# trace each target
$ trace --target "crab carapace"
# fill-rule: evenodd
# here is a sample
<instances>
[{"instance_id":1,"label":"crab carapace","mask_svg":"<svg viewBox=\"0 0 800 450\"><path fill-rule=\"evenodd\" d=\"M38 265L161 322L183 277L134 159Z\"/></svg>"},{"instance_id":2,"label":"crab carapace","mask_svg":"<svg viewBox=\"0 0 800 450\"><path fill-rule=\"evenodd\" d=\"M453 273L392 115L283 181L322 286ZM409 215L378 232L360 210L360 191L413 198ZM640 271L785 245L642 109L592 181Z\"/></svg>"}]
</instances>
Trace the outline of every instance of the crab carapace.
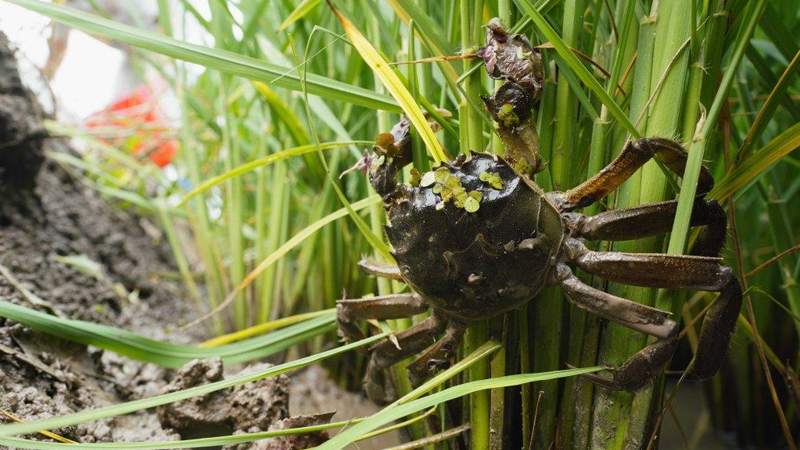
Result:
<instances>
[{"instance_id":1,"label":"crab carapace","mask_svg":"<svg viewBox=\"0 0 800 450\"><path fill-rule=\"evenodd\" d=\"M426 319L396 335L396 343L387 339L372 346L365 382L366 393L378 403L390 400L384 369L417 353L422 352L408 368L413 384L427 379L435 370L448 366L468 325L522 306L547 286L559 285L573 304L608 320L658 338L611 372L611 377L588 375L589 380L612 389L635 390L647 384L672 356L678 344L678 326L669 313L606 293L581 282L573 273L574 267L613 282L648 287L713 291L721 293L704 318L692 374L701 380L713 376L724 360L742 301L742 290L731 269L722 265L719 256L726 237L726 217L719 203L702 198L714 184L709 171L702 169L690 225L703 227L690 255L646 254L592 251L584 245L583 240L627 241L670 231L677 207L677 200L607 211L590 217L575 211L602 199L656 154L675 174L682 175L688 154L679 144L663 138L646 138L628 142L614 161L588 180L565 192L544 192L531 177L542 168L532 110L542 88L541 58L525 37L508 34L494 19L488 26L487 43L479 52L491 77L506 81L485 103L507 149L506 158L481 152L463 156L435 168L406 185L397 183L397 173L410 162L411 144L407 119L379 138L367 172L371 183L383 198L388 217L386 232L397 266L384 265L365 260L360 265L368 273L405 281L414 292L337 302L337 317L342 337L351 342L365 337L356 321L360 319L395 319L432 311Z\"/></svg>"}]
</instances>

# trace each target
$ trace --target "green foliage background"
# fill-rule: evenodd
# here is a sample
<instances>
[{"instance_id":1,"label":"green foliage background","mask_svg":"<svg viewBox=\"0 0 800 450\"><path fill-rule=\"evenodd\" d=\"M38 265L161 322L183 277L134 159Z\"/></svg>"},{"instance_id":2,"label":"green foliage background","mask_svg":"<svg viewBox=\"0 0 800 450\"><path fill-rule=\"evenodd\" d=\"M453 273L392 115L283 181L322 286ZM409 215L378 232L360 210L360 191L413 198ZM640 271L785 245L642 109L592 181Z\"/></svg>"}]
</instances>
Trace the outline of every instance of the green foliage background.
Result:
<instances>
[{"instance_id":1,"label":"green foliage background","mask_svg":"<svg viewBox=\"0 0 800 450\"><path fill-rule=\"evenodd\" d=\"M339 0L332 2L390 63L472 53L484 42L484 24L495 15L536 44L552 43L542 51L548 66L545 92L537 113L546 170L536 180L545 190L571 188L613 159L628 139L644 136L672 137L684 143L692 155L684 180L671 179L654 161L635 174L619 191L585 213L679 197L682 201L671 235L613 245L615 251L684 253L694 236L687 226L701 162L713 171L718 183L711 195L726 207L731 225L725 259L749 289L726 367L704 387L717 429L735 432L738 443L765 447L798 438L798 337L800 333L800 257L792 252L798 244L800 112L797 76L800 8L794 0L441 0ZM160 71L181 100L183 124L176 132L182 145L175 167L194 189L189 192L148 164L66 125L50 125L93 143L82 161L61 161L85 174L88 182L119 204L159 220L170 242L190 300L203 311L231 303L208 321L220 336L300 313L332 309L337 298L404 291L405 285L366 277L355 266L363 254L384 258L383 209L360 175L337 178L375 138L399 119L400 106L350 44L332 11L320 0L209 1L210 17L199 13L190 3L159 0L161 33L111 23L100 10L93 16L35 0L7 0L83 30L133 45L139 66ZM646 343L646 337L604 322L568 305L560 291L552 288L518 312L470 329L462 354L481 356L444 377L449 385L494 378L480 389L456 391L466 396L447 426L469 418L471 449L534 448L645 448L658 428L664 399L663 379L636 394L602 391L576 378L505 381L504 376L610 364L618 365ZM450 155L473 150L504 151L478 98L496 87L474 59L392 66L422 110L452 110L438 137ZM684 346L670 368L681 371L690 361L699 328L697 318L715 295L651 290L614 285L586 276L585 281L624 297L673 311L689 325ZM316 355L334 345L330 314L296 333L305 340L300 353ZM365 360L343 353L328 364L343 384L357 390ZM184 42L184 24L197 22L211 37L204 43ZM402 416L390 407L363 427L364 431ZM426 420L409 425L410 436L430 435ZM427 169L423 142L415 137L417 167ZM394 378L401 395L411 390L400 366ZM187 62L207 68L199 77L188 77ZM606 74L575 56L571 48L591 57ZM57 325L39 317L30 323L52 331ZM411 325L410 319L381 325L397 330ZM82 325L62 333L87 333ZM613 249L609 243L595 243L597 249ZM435 411L445 419L444 406Z\"/></svg>"}]
</instances>

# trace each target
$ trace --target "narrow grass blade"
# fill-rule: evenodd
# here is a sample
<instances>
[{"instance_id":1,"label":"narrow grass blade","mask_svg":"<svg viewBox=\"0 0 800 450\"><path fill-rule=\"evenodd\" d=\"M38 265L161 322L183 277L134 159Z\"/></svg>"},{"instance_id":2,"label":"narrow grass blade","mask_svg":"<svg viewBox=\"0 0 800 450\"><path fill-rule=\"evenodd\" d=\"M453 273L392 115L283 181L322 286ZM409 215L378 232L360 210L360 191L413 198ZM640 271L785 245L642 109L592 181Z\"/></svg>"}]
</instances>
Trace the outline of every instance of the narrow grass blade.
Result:
<instances>
[{"instance_id":1,"label":"narrow grass blade","mask_svg":"<svg viewBox=\"0 0 800 450\"><path fill-rule=\"evenodd\" d=\"M320 4L323 0L302 0L297 6L284 21L280 24L278 31L282 32L287 28L306 15L310 11Z\"/></svg>"},{"instance_id":2,"label":"narrow grass blade","mask_svg":"<svg viewBox=\"0 0 800 450\"><path fill-rule=\"evenodd\" d=\"M800 65L800 50L791 61L770 93L759 112L738 152L737 159L741 159L749 154L762 135L770 121L774 115L780 102L786 99L786 91L796 80L796 74Z\"/></svg>"},{"instance_id":3,"label":"narrow grass blade","mask_svg":"<svg viewBox=\"0 0 800 450\"><path fill-rule=\"evenodd\" d=\"M193 198L205 192L209 189L232 178L246 174L260 167L262 167L296 156L316 152L317 148L317 144L309 144L288 149L259 158L234 168L228 171L208 179L200 185L188 192L177 206L179 207L184 205ZM330 142L318 144L322 150L327 150L345 147L353 145L362 146L373 145L372 141L350 141L346 142Z\"/></svg>"},{"instance_id":4,"label":"narrow grass blade","mask_svg":"<svg viewBox=\"0 0 800 450\"><path fill-rule=\"evenodd\" d=\"M399 399L389 406L392 407L410 402L440 386L460 373L479 361L493 354L503 346L496 340L490 340L446 370L436 375L415 389Z\"/></svg>"},{"instance_id":5,"label":"narrow grass blade","mask_svg":"<svg viewBox=\"0 0 800 450\"><path fill-rule=\"evenodd\" d=\"M28 423L4 425L0 426L0 436L12 436L36 432L41 429L54 429L126 414L203 395L265 378L272 377L304 367L328 358L377 341L385 337L384 332L366 339L293 361L270 367L251 373L184 390L120 404L76 413Z\"/></svg>"},{"instance_id":6,"label":"narrow grass blade","mask_svg":"<svg viewBox=\"0 0 800 450\"><path fill-rule=\"evenodd\" d=\"M329 3L332 9L341 23L351 42L367 64L372 69L405 112L419 133L433 159L439 163L446 161L447 159L443 152L440 144L418 105L406 87L388 64L372 45L355 26L351 21ZM309 89L308 93L314 93Z\"/></svg>"},{"instance_id":7,"label":"narrow grass blade","mask_svg":"<svg viewBox=\"0 0 800 450\"><path fill-rule=\"evenodd\" d=\"M588 70L558 34L550 25L544 17L533 5L529 0L514 0L515 4L532 20L535 26L550 42L567 65L599 99L612 115L626 130L634 138L640 138L639 132L621 108Z\"/></svg>"},{"instance_id":8,"label":"narrow grass blade","mask_svg":"<svg viewBox=\"0 0 800 450\"><path fill-rule=\"evenodd\" d=\"M75 444L76 442L67 438L61 436L57 434L44 430L40 430L38 433L46 437L62 443L71 444ZM20 418L1 408L0 409L0 414L13 421L17 423L25 423L25 421Z\"/></svg>"},{"instance_id":9,"label":"narrow grass blade","mask_svg":"<svg viewBox=\"0 0 800 450\"><path fill-rule=\"evenodd\" d=\"M260 335L272 330L285 327L291 325L314 318L327 315L333 315L334 309L325 310L301 314L282 318L232 333L220 336L203 342L199 346L203 348L215 348L227 344Z\"/></svg>"},{"instance_id":10,"label":"narrow grass blade","mask_svg":"<svg viewBox=\"0 0 800 450\"><path fill-rule=\"evenodd\" d=\"M37 330L56 337L109 350L128 357L170 368L178 368L192 360L220 356L226 362L243 362L279 352L287 347L286 343L297 343L331 330L334 326L334 314L330 312L315 318L301 322L266 335L215 348L201 348L158 341L124 330L108 326L82 321L60 318L0 300L0 316L10 319Z\"/></svg>"},{"instance_id":11,"label":"narrow grass blade","mask_svg":"<svg viewBox=\"0 0 800 450\"><path fill-rule=\"evenodd\" d=\"M195 45L66 7L37 0L7 0L7 1L88 33L129 44L133 46L224 72L298 91L300 90L300 80L294 69L267 63L257 59L225 50ZM391 98L357 86L349 85L320 75L308 74L308 90L310 94L319 95L328 99L341 101L375 109L398 111L397 105Z\"/></svg>"},{"instance_id":12,"label":"narrow grass blade","mask_svg":"<svg viewBox=\"0 0 800 450\"><path fill-rule=\"evenodd\" d=\"M783 157L800 147L800 122L785 131L773 139L760 150L751 154L739 163L730 173L717 183L713 190L708 194L709 198L723 200L732 195L755 179L763 174Z\"/></svg>"},{"instance_id":13,"label":"narrow grass blade","mask_svg":"<svg viewBox=\"0 0 800 450\"><path fill-rule=\"evenodd\" d=\"M515 375L492 379L488 379L470 382L446 389L440 392L394 407L388 407L352 427L340 433L325 443L317 447L316 450L339 450L354 442L359 436L395 420L442 403L467 395L482 391L526 384L538 381L551 380L590 373L602 370L601 366L588 368L574 369L531 374Z\"/></svg>"}]
</instances>

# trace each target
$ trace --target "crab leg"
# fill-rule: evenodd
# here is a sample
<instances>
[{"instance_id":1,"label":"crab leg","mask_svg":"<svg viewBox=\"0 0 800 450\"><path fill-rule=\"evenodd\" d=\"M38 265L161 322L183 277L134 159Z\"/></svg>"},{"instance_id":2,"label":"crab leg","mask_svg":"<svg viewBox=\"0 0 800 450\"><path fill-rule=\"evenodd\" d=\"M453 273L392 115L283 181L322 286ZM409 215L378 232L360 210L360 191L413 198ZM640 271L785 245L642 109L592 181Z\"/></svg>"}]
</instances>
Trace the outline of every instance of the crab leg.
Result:
<instances>
[{"instance_id":1,"label":"crab leg","mask_svg":"<svg viewBox=\"0 0 800 450\"><path fill-rule=\"evenodd\" d=\"M444 335L436 343L421 354L407 367L412 386L417 387L429 378L436 369L445 369L449 367L449 360L454 357L463 337L465 331L467 327L461 324L451 321L448 325Z\"/></svg>"},{"instance_id":2,"label":"crab leg","mask_svg":"<svg viewBox=\"0 0 800 450\"><path fill-rule=\"evenodd\" d=\"M370 349L372 356L368 365L364 383L365 390L370 399L379 404L384 404L390 401L391 396L386 390L388 386L385 374L385 369L422 350L434 343L437 337L445 329L447 322L434 314L423 321L401 332L396 335L397 345L389 340L384 340L374 345Z\"/></svg>"},{"instance_id":3,"label":"crab leg","mask_svg":"<svg viewBox=\"0 0 800 450\"><path fill-rule=\"evenodd\" d=\"M588 240L609 240L614 241L631 240L653 235L667 233L671 230L677 208L677 200L663 202L604 212L590 217L574 212L564 214L572 231L572 237ZM715 200L708 201L698 197L695 201L690 222L690 226L704 226L703 232L695 244L693 254L705 256L718 256L726 238L727 220L724 211Z\"/></svg>"},{"instance_id":4,"label":"crab leg","mask_svg":"<svg viewBox=\"0 0 800 450\"><path fill-rule=\"evenodd\" d=\"M578 279L567 265L562 263L555 270L556 282L561 285L570 301L577 306L594 314L632 329L653 336L664 339L674 336L677 326L675 322L669 318L669 312L637 303L602 291L585 284Z\"/></svg>"},{"instance_id":5,"label":"crab leg","mask_svg":"<svg viewBox=\"0 0 800 450\"><path fill-rule=\"evenodd\" d=\"M527 164L528 175L543 171L542 160L540 153L540 141L536 127L536 121L532 108L535 101L523 87L513 82L505 82L490 98L483 98L486 108L497 124L497 131L507 150L507 156L513 161L524 160ZM512 114L513 120L504 117Z\"/></svg>"},{"instance_id":6,"label":"crab leg","mask_svg":"<svg viewBox=\"0 0 800 450\"><path fill-rule=\"evenodd\" d=\"M578 279L567 265L562 263L557 266L554 272L554 282L561 285L568 299L575 305L592 313L629 328L659 338L659 340L647 346L628 359L624 364L614 371L612 380L596 375L587 375L583 377L597 384L616 390L636 390L649 381L655 374L673 355L677 347L678 328L676 323L668 318L670 313L603 292L585 284Z\"/></svg>"},{"instance_id":7,"label":"crab leg","mask_svg":"<svg viewBox=\"0 0 800 450\"><path fill-rule=\"evenodd\" d=\"M385 278L398 280L402 280L402 276L399 268L397 265L370 259L364 258L359 261L358 265L362 271L368 274Z\"/></svg>"},{"instance_id":8,"label":"crab leg","mask_svg":"<svg viewBox=\"0 0 800 450\"><path fill-rule=\"evenodd\" d=\"M627 143L616 159L594 176L578 186L559 195L557 199L561 204L563 210L568 211L587 206L603 198L611 192L615 190L637 170L655 155L670 169L678 175L682 175L687 161L687 153L679 144L671 140L660 138L644 138ZM703 194L711 190L713 186L713 178L704 166L699 177L698 194Z\"/></svg>"},{"instance_id":9,"label":"crab leg","mask_svg":"<svg viewBox=\"0 0 800 450\"><path fill-rule=\"evenodd\" d=\"M370 319L383 320L409 317L427 311L428 306L421 297L415 294L394 294L383 296L348 300L346 299L337 301L337 320L340 334L346 342L354 342L365 338L364 333L355 321L359 319Z\"/></svg>"},{"instance_id":10,"label":"crab leg","mask_svg":"<svg viewBox=\"0 0 800 450\"><path fill-rule=\"evenodd\" d=\"M571 262L587 272L615 282L639 286L675 289L688 289L719 292L719 296L706 315L701 329L696 357L691 373L701 379L707 379L714 375L723 363L742 303L742 293L740 285L730 268L722 266L720 258L658 254L640 254L590 251L579 241L571 238L566 244ZM636 366L630 360L615 373L613 382L616 386L629 385L642 385L650 379L636 373ZM654 361L663 365L671 355Z\"/></svg>"}]
</instances>

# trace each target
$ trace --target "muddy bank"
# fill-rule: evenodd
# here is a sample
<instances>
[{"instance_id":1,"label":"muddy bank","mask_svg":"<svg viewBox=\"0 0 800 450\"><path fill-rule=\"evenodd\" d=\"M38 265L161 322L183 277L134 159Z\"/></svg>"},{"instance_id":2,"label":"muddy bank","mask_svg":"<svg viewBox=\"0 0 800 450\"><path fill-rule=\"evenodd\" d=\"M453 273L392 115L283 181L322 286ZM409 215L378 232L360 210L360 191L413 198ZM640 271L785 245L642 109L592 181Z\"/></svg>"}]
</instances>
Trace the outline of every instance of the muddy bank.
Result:
<instances>
[{"instance_id":1,"label":"muddy bank","mask_svg":"<svg viewBox=\"0 0 800 450\"><path fill-rule=\"evenodd\" d=\"M199 342L207 337L200 327L183 334L172 331L197 316L187 305L178 284L156 278L153 274L175 271L169 248L156 225L112 206L45 156L49 152L74 153L65 141L45 137L40 108L20 80L12 52L5 37L0 32L0 299L60 316L114 326L158 339L181 343ZM177 373L154 365L140 363L102 350L55 339L0 317L0 424L12 421L2 412L30 421L133 400L221 379L224 372L236 373L241 368L223 368L218 361L194 362ZM317 366L293 375L268 379L160 409L53 431L78 442L157 441L285 428L331 420L317 413L339 410L333 421L374 414L376 408L360 396L340 390ZM358 446L363 449L380 448L398 444L394 434ZM253 445L253 449L292 448L289 440L266 440ZM103 275L87 274L75 261L95 263ZM305 436L297 445L317 445L325 434ZM33 301L22 292L26 289L43 301ZM235 450L247 450L251 445L238 445ZM47 439L40 435L30 435L34 439Z\"/></svg>"},{"instance_id":2,"label":"muddy bank","mask_svg":"<svg viewBox=\"0 0 800 450\"><path fill-rule=\"evenodd\" d=\"M96 194L44 156L48 152L72 152L63 140L44 138L41 109L19 79L13 54L5 37L0 34L0 272L0 299L67 317L120 327L156 338L189 343L201 336L173 334L170 329L195 316L180 298L178 287L155 279L150 274L174 270L168 249L159 235L150 235L145 231L158 229L142 223L141 219L110 207ZM113 354L44 336L11 321L0 319L0 409L26 420L34 420L151 395L160 390L168 374L164 369L121 358ZM117 426L112 420L56 431L65 437L86 442L115 440L174 439L178 435L165 431L147 414L125 418L126 426ZM102 276L87 274L68 261L77 259L94 262L102 269ZM24 287L45 302L34 305L22 292Z\"/></svg>"}]
</instances>

